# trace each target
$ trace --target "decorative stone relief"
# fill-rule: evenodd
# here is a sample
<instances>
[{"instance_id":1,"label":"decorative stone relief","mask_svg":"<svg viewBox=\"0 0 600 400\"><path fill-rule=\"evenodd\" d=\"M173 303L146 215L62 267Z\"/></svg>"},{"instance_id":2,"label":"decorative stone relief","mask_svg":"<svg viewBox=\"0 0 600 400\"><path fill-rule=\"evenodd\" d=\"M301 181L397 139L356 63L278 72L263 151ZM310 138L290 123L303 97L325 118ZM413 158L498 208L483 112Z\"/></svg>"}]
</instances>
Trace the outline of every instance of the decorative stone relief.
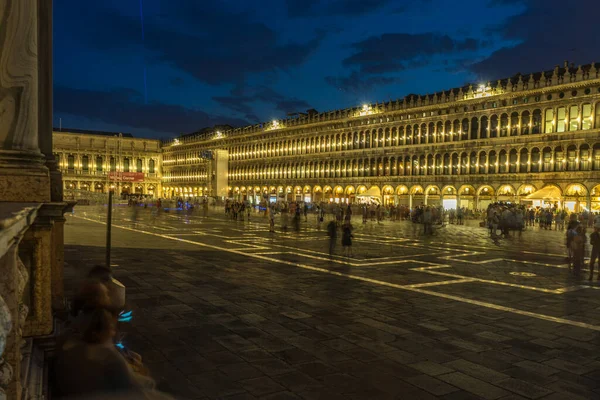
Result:
<instances>
[{"instance_id":1,"label":"decorative stone relief","mask_svg":"<svg viewBox=\"0 0 600 400\"><path fill-rule=\"evenodd\" d=\"M7 342L7 338L12 328L12 323L10 311L3 298L0 295L0 400L6 400L7 398L5 391L12 380L13 372L11 365L7 362L6 362L2 356L6 347Z\"/></svg>"},{"instance_id":2,"label":"decorative stone relief","mask_svg":"<svg viewBox=\"0 0 600 400\"><path fill-rule=\"evenodd\" d=\"M0 145L5 149L38 151L38 104L37 100L38 86L37 31L37 0L5 0L1 6L1 22L3 33L0 44L0 101L2 117L0 119Z\"/></svg>"}]
</instances>

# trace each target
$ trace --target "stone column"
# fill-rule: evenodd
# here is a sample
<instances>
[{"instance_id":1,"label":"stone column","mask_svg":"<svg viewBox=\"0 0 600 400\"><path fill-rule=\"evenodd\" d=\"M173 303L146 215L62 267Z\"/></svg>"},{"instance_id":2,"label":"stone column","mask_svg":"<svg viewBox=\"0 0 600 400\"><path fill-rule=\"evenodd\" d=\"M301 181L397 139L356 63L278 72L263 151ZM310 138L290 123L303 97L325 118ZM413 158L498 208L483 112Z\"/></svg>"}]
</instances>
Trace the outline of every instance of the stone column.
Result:
<instances>
[{"instance_id":1,"label":"stone column","mask_svg":"<svg viewBox=\"0 0 600 400\"><path fill-rule=\"evenodd\" d=\"M0 192L2 201L29 201L40 202L50 200L50 182L48 169L44 166L45 158L40 151L39 145L38 122L39 105L38 90L39 81L38 70L38 7L37 0L4 0L0 5L0 107L2 114L0 121Z\"/></svg>"},{"instance_id":2,"label":"stone column","mask_svg":"<svg viewBox=\"0 0 600 400\"><path fill-rule=\"evenodd\" d=\"M38 37L37 35L39 96L38 107L38 141L40 150L44 155L46 160L45 164L48 169L50 174L51 196L51 201L62 201L63 195L63 190L60 170L52 151L53 101L53 97L52 84L53 80L52 43L52 0L37 0L38 4Z\"/></svg>"}]
</instances>

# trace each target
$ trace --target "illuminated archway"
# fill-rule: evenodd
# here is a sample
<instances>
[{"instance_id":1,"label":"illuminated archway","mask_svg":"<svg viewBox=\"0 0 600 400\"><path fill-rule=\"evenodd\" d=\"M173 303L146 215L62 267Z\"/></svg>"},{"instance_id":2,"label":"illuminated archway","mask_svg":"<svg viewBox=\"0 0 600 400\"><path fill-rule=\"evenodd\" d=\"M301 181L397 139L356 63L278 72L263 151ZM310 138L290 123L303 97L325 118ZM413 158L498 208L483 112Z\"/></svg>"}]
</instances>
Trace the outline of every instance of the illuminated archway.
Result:
<instances>
[{"instance_id":1,"label":"illuminated archway","mask_svg":"<svg viewBox=\"0 0 600 400\"><path fill-rule=\"evenodd\" d=\"M535 192L537 189L534 185L528 184L523 184L518 188L517 193L517 195L523 197L527 196Z\"/></svg>"},{"instance_id":2,"label":"illuminated archway","mask_svg":"<svg viewBox=\"0 0 600 400\"><path fill-rule=\"evenodd\" d=\"M422 186L420 185L415 185L411 187L410 192L413 195L421 195L421 197L424 193L424 190Z\"/></svg>"},{"instance_id":3,"label":"illuminated archway","mask_svg":"<svg viewBox=\"0 0 600 400\"><path fill-rule=\"evenodd\" d=\"M585 185L578 183L574 183L567 186L564 192L564 208L576 212L580 212L584 211L587 207L587 199L588 191Z\"/></svg>"}]
</instances>

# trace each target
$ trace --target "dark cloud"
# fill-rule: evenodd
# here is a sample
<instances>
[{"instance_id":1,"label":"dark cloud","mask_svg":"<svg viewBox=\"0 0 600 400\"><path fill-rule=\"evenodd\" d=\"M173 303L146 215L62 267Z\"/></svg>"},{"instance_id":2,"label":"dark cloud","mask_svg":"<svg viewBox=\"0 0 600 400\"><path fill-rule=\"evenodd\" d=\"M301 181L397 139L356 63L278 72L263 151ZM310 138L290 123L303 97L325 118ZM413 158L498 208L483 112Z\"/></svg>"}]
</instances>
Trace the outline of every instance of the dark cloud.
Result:
<instances>
[{"instance_id":1,"label":"dark cloud","mask_svg":"<svg viewBox=\"0 0 600 400\"><path fill-rule=\"evenodd\" d=\"M355 71L347 76L337 77L329 76L325 77L325 82L340 91L355 94L363 94L367 93L376 87L386 85L399 83L400 79L396 77L375 76L367 77Z\"/></svg>"},{"instance_id":2,"label":"dark cloud","mask_svg":"<svg viewBox=\"0 0 600 400\"><path fill-rule=\"evenodd\" d=\"M247 119L252 115L253 109L252 105L257 102L260 102L273 105L275 110L287 113L303 111L311 108L310 104L303 100L295 98L287 98L281 94L266 86L256 86L238 85L232 89L229 96L216 96L212 99L222 106L239 113L245 114Z\"/></svg>"},{"instance_id":3,"label":"dark cloud","mask_svg":"<svg viewBox=\"0 0 600 400\"><path fill-rule=\"evenodd\" d=\"M284 113L291 113L295 112L306 111L312 107L306 102L302 100L294 99L288 100L282 100L277 102L275 108L280 111Z\"/></svg>"},{"instance_id":4,"label":"dark cloud","mask_svg":"<svg viewBox=\"0 0 600 400\"><path fill-rule=\"evenodd\" d=\"M386 7L391 4L395 4L394 0L286 0L288 12L288 16L292 18L297 17L307 17L324 16L328 17L339 16L351 17L374 13ZM393 13L401 13L406 11L412 6L406 5L396 6L390 11Z\"/></svg>"},{"instance_id":5,"label":"dark cloud","mask_svg":"<svg viewBox=\"0 0 600 400\"><path fill-rule=\"evenodd\" d=\"M416 34L400 33L390 33L379 36L373 36L351 46L357 51L342 62L347 66L359 66L362 73L389 72L403 68L406 62L411 62L417 59L418 65L422 66L426 65L429 59L435 55L477 51L482 44L477 40L472 38L460 39L455 39L447 35L431 33Z\"/></svg>"},{"instance_id":6,"label":"dark cloud","mask_svg":"<svg viewBox=\"0 0 600 400\"><path fill-rule=\"evenodd\" d=\"M566 60L581 64L597 61L600 42L597 35L590 31L590 27L597 26L597 16L600 12L600 4L595 0L582 0L567 7L563 0L526 0L522 1L494 0L496 4L506 4L511 5L518 3L526 5L524 12L508 19L505 24L494 28L494 33L502 38L516 44L500 49L484 60L473 64L470 68L478 77L485 80L501 78L513 75L517 72L526 73L550 69Z\"/></svg>"},{"instance_id":7,"label":"dark cloud","mask_svg":"<svg viewBox=\"0 0 600 400\"><path fill-rule=\"evenodd\" d=\"M101 50L127 49L133 46L145 46L147 60L151 62L163 62L187 73L201 81L211 84L232 83L243 82L249 74L286 70L302 64L319 45L327 31L323 29L319 30L313 35L307 34L301 42L282 42L277 32L261 22L254 21L248 14L231 11L217 2L183 0L164 4L164 9L169 12L153 18L146 18L144 28L145 36L142 42L140 18L123 15L99 5L94 6L93 10L97 15L95 19L105 21L109 29L75 28L80 36L90 44ZM91 12L81 5L82 12Z\"/></svg>"},{"instance_id":8,"label":"dark cloud","mask_svg":"<svg viewBox=\"0 0 600 400\"><path fill-rule=\"evenodd\" d=\"M192 132L202 127L223 124L238 126L248 125L248 121L241 119L210 115L200 110L192 109L181 106L154 102L144 104L142 95L137 91L125 88L109 91L97 91L59 86L54 88L54 109L56 113L65 113L107 123L173 134Z\"/></svg>"}]
</instances>

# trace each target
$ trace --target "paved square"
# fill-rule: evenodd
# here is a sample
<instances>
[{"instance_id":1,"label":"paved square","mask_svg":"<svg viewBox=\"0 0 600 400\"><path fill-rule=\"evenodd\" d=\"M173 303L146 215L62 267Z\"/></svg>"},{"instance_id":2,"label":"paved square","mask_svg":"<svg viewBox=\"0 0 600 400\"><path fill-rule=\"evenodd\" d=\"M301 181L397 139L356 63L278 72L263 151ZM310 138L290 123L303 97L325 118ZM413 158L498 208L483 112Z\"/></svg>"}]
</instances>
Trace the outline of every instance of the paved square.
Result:
<instances>
[{"instance_id":1,"label":"paved square","mask_svg":"<svg viewBox=\"0 0 600 400\"><path fill-rule=\"evenodd\" d=\"M131 207L115 208L113 224L113 265L116 277L127 286L127 299L135 313L124 343L142 356L163 390L184 398L349 399L472 399L557 399L600 398L600 351L600 285L572 279L564 263L563 232L531 230L496 244L487 238L487 231L472 224L440 228L434 237L421 237L420 227L406 221L362 224L356 219L353 257L343 257L341 244L330 258L324 224L319 227L314 216L302 224L301 231L269 233L266 219L254 213L251 222L228 220L218 208L204 218L200 214L166 213L157 217L142 208L134 221ZM71 289L88 267L104 262L105 208L77 207L66 226L66 275Z\"/></svg>"}]
</instances>

